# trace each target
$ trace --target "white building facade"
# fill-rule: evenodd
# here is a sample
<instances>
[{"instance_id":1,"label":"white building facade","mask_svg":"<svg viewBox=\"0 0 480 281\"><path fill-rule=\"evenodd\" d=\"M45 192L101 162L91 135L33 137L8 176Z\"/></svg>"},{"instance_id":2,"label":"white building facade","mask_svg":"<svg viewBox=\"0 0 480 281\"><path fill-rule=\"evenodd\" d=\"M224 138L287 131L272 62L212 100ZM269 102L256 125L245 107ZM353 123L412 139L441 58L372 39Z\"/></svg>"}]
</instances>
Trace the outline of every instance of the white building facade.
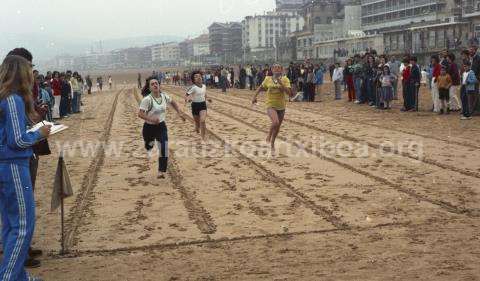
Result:
<instances>
[{"instance_id":1,"label":"white building facade","mask_svg":"<svg viewBox=\"0 0 480 281\"><path fill-rule=\"evenodd\" d=\"M243 50L253 53L268 52L272 52L276 48L278 40L287 38L293 32L301 31L304 26L304 18L294 11L275 11L273 12L269 12L264 15L259 15L246 17L242 22L242 46Z\"/></svg>"},{"instance_id":2,"label":"white building facade","mask_svg":"<svg viewBox=\"0 0 480 281\"><path fill-rule=\"evenodd\" d=\"M170 42L172 43L166 43L152 46L151 48L152 60L154 62L166 62L175 61L179 59L180 57L180 48L178 43Z\"/></svg>"}]
</instances>

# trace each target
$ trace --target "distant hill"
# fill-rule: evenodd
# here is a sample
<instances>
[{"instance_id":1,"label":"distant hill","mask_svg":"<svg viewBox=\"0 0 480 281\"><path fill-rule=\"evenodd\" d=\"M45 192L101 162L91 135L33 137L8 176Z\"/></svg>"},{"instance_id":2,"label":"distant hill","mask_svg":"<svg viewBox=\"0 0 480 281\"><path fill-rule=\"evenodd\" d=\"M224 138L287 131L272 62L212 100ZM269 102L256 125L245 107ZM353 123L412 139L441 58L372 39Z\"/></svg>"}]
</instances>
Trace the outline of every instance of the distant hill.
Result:
<instances>
[{"instance_id":1,"label":"distant hill","mask_svg":"<svg viewBox=\"0 0 480 281\"><path fill-rule=\"evenodd\" d=\"M4 57L8 51L16 47L24 47L30 50L37 60L43 60L50 59L58 55L66 54L75 55L85 54L100 44L97 42L86 40L59 38L39 33L33 33L31 34L2 34L2 40L0 40L0 58ZM139 37L131 37L115 39L102 40L101 43L104 51L107 52L112 50L133 47L144 47L150 45L167 42L178 41L182 41L184 38L177 36L143 36Z\"/></svg>"},{"instance_id":2,"label":"distant hill","mask_svg":"<svg viewBox=\"0 0 480 281\"><path fill-rule=\"evenodd\" d=\"M106 51L131 47L143 47L160 43L173 42L179 42L186 39L178 36L143 36L141 37L133 37L116 39L104 40L101 41L104 49Z\"/></svg>"}]
</instances>

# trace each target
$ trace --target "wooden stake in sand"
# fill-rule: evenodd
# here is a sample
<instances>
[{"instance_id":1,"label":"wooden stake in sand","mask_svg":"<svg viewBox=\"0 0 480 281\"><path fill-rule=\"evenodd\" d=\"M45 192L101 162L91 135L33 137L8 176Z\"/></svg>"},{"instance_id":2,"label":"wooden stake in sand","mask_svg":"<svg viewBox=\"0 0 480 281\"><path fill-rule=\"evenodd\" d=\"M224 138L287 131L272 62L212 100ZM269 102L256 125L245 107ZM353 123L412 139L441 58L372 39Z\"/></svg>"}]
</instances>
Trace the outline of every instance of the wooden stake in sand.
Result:
<instances>
[{"instance_id":1,"label":"wooden stake in sand","mask_svg":"<svg viewBox=\"0 0 480 281\"><path fill-rule=\"evenodd\" d=\"M64 159L62 150L60 154L58 162L57 167L54 184L52 195L51 207L52 211L54 211L61 207L61 255L66 254L65 250L64 219L64 199L73 196L73 192L69 175Z\"/></svg>"}]
</instances>

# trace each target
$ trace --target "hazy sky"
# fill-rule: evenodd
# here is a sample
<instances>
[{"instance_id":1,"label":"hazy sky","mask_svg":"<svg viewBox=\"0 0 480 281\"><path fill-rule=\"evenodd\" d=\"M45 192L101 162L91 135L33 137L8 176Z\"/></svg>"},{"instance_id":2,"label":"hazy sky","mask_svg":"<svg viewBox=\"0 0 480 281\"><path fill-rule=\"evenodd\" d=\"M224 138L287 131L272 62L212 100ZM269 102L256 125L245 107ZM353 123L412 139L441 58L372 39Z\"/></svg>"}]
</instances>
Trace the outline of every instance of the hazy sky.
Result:
<instances>
[{"instance_id":1,"label":"hazy sky","mask_svg":"<svg viewBox=\"0 0 480 281\"><path fill-rule=\"evenodd\" d=\"M42 34L46 33L51 36L66 38L81 38L91 40L97 40L149 35L170 35L187 36L201 34L213 21L240 20L247 15L259 14L274 8L274 0L134 0L5 0L1 0L0 19L0 34L8 33L18 34L29 33Z\"/></svg>"}]
</instances>

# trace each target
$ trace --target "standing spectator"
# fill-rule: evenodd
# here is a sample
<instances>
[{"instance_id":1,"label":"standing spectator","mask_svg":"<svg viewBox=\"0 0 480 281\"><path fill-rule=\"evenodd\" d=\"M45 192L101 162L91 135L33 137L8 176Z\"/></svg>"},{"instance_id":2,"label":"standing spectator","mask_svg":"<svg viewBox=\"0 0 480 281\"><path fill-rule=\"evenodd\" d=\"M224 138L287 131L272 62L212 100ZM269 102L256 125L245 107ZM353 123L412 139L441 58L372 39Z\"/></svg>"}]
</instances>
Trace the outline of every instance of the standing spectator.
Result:
<instances>
[{"instance_id":1,"label":"standing spectator","mask_svg":"<svg viewBox=\"0 0 480 281\"><path fill-rule=\"evenodd\" d=\"M237 87L240 87L240 73L241 67L239 66L234 66L229 69L231 75L229 80L230 82L231 87L235 87L237 80L238 77L238 82Z\"/></svg>"},{"instance_id":2,"label":"standing spectator","mask_svg":"<svg viewBox=\"0 0 480 281\"><path fill-rule=\"evenodd\" d=\"M67 103L67 111L68 115L71 115L73 113L72 106L73 93L72 78L72 73L71 71L67 71L66 76L66 80L70 87L70 92L68 96Z\"/></svg>"},{"instance_id":3,"label":"standing spectator","mask_svg":"<svg viewBox=\"0 0 480 281\"><path fill-rule=\"evenodd\" d=\"M60 118L63 118L68 117L68 100L71 93L71 87L66 77L66 74L62 73L60 76L61 92L60 107L59 112L60 110Z\"/></svg>"},{"instance_id":4,"label":"standing spectator","mask_svg":"<svg viewBox=\"0 0 480 281\"><path fill-rule=\"evenodd\" d=\"M230 77L228 80L230 84L230 87L233 88L235 87L235 78L239 75L235 75L235 71L234 68L231 68L229 73Z\"/></svg>"},{"instance_id":5,"label":"standing spectator","mask_svg":"<svg viewBox=\"0 0 480 281\"><path fill-rule=\"evenodd\" d=\"M51 85L54 96L54 106L52 114L53 118L56 119L60 118L60 113L61 93L61 86L60 75L58 71L53 72L53 78L51 82Z\"/></svg>"},{"instance_id":6,"label":"standing spectator","mask_svg":"<svg viewBox=\"0 0 480 281\"><path fill-rule=\"evenodd\" d=\"M412 109L413 108L409 108L408 100L409 94L409 90L410 85L409 82L411 74L411 66L409 63L409 59L405 58L402 64L402 68L401 72L402 76L402 84L403 94L404 106L401 111L408 111Z\"/></svg>"},{"instance_id":7,"label":"standing spectator","mask_svg":"<svg viewBox=\"0 0 480 281\"><path fill-rule=\"evenodd\" d=\"M256 88L257 82L256 83L257 72L258 72L255 66L252 66L252 75L251 79L250 90L255 91L257 87Z\"/></svg>"},{"instance_id":8,"label":"standing spectator","mask_svg":"<svg viewBox=\"0 0 480 281\"><path fill-rule=\"evenodd\" d=\"M305 92L305 80L306 72L303 64L302 64L299 69L298 74L298 89L302 92L303 92L304 101L308 101L307 92Z\"/></svg>"},{"instance_id":9,"label":"standing spectator","mask_svg":"<svg viewBox=\"0 0 480 281\"><path fill-rule=\"evenodd\" d=\"M264 72L261 67L260 65L257 69L256 87L258 88L261 85L265 78L264 73Z\"/></svg>"},{"instance_id":10,"label":"standing spectator","mask_svg":"<svg viewBox=\"0 0 480 281\"><path fill-rule=\"evenodd\" d=\"M455 56L453 53L449 53L447 57L448 67L447 73L449 74L452 80L452 84L450 88L449 95L449 109L453 111L458 111L461 109L461 105L459 100L457 96L457 93L461 84L461 79L459 70L457 65L455 62Z\"/></svg>"},{"instance_id":11,"label":"standing spectator","mask_svg":"<svg viewBox=\"0 0 480 281\"><path fill-rule=\"evenodd\" d=\"M54 101L53 95L46 89L47 84L44 80L40 80L40 88L39 99L42 105L46 105L47 110L46 113L46 120L50 122L53 122L52 114L52 110Z\"/></svg>"},{"instance_id":12,"label":"standing spectator","mask_svg":"<svg viewBox=\"0 0 480 281\"><path fill-rule=\"evenodd\" d=\"M464 71L462 75L461 99L462 101L462 113L461 120L468 120L472 119L472 117L478 93L478 85L479 81L474 71L471 68L470 70L471 64L469 61L465 61L463 67Z\"/></svg>"},{"instance_id":13,"label":"standing spectator","mask_svg":"<svg viewBox=\"0 0 480 281\"><path fill-rule=\"evenodd\" d=\"M382 88L381 77L384 73L384 67L387 66L386 59L384 56L380 56L379 59L379 63L376 69L376 76L374 84L375 84L375 93L376 91L375 100L375 104L376 108L383 109L385 108L383 102L383 92ZM390 75L392 75L389 68L388 67L388 71ZM392 100L393 98L393 90L392 92ZM393 82L392 84L392 91L393 89Z\"/></svg>"},{"instance_id":14,"label":"standing spectator","mask_svg":"<svg viewBox=\"0 0 480 281\"><path fill-rule=\"evenodd\" d=\"M109 90L112 90L113 82L111 75L110 77L109 75L108 80L109 86ZM158 80L161 81L162 81L162 79Z\"/></svg>"},{"instance_id":15,"label":"standing spectator","mask_svg":"<svg viewBox=\"0 0 480 281\"><path fill-rule=\"evenodd\" d=\"M240 79L240 89L244 89L246 88L247 72L245 68L246 67L240 66L240 75L239 73Z\"/></svg>"},{"instance_id":16,"label":"standing spectator","mask_svg":"<svg viewBox=\"0 0 480 281\"><path fill-rule=\"evenodd\" d=\"M312 102L316 101L315 100L315 93L316 87L315 82L315 76L314 69L312 68L308 68L307 76L306 81L306 91L308 99L307 101Z\"/></svg>"},{"instance_id":17,"label":"standing spectator","mask_svg":"<svg viewBox=\"0 0 480 281\"><path fill-rule=\"evenodd\" d=\"M417 64L417 58L415 57L411 57L410 60L410 74L407 81L407 95L405 101L405 111L409 111L414 110L418 104L417 96L421 79L421 75L419 66Z\"/></svg>"},{"instance_id":18,"label":"standing spectator","mask_svg":"<svg viewBox=\"0 0 480 281\"><path fill-rule=\"evenodd\" d=\"M89 95L91 94L91 90L93 85L93 83L90 76L89 75L86 77L86 81L88 93ZM140 86L139 90L141 88ZM141 86L141 81L140 84ZM141 80L141 77L140 78Z\"/></svg>"},{"instance_id":19,"label":"standing spectator","mask_svg":"<svg viewBox=\"0 0 480 281\"><path fill-rule=\"evenodd\" d=\"M441 70L441 66L440 61L438 56L435 55L431 57L432 71L432 86L431 93L433 105L433 112L438 113L439 113L440 109L439 97L437 79L440 74Z\"/></svg>"},{"instance_id":20,"label":"standing spectator","mask_svg":"<svg viewBox=\"0 0 480 281\"><path fill-rule=\"evenodd\" d=\"M332 80L334 84L335 92L335 100L341 100L342 96L341 88L341 84L344 79L343 74L343 69L340 65L340 63L336 63L333 71Z\"/></svg>"},{"instance_id":21,"label":"standing spectator","mask_svg":"<svg viewBox=\"0 0 480 281\"><path fill-rule=\"evenodd\" d=\"M354 72L352 64L352 59L347 59L346 64L344 71L344 76L345 84L347 85L348 97L348 101L351 102L356 100L355 89L354 81L353 77Z\"/></svg>"},{"instance_id":22,"label":"standing spectator","mask_svg":"<svg viewBox=\"0 0 480 281\"><path fill-rule=\"evenodd\" d=\"M246 69L245 67L247 81L249 86L249 89L252 90L253 90L253 85L252 87L253 81L252 67L249 65L247 65Z\"/></svg>"},{"instance_id":23,"label":"standing spectator","mask_svg":"<svg viewBox=\"0 0 480 281\"><path fill-rule=\"evenodd\" d=\"M476 44L471 48L471 69L473 70L478 81L480 81L480 55L478 51L478 43L474 43ZM476 89L477 93L471 98L475 98L472 100L473 104L473 108L471 108L471 115L472 113L472 116L476 109L480 110L478 107L477 109L478 101L478 84Z\"/></svg>"},{"instance_id":24,"label":"standing spectator","mask_svg":"<svg viewBox=\"0 0 480 281\"><path fill-rule=\"evenodd\" d=\"M289 66L287 70L287 77L291 82L292 91L292 95L296 95L297 90L297 86L296 85L298 81L298 77L296 71L296 67L293 62L290 62Z\"/></svg>"},{"instance_id":25,"label":"standing spectator","mask_svg":"<svg viewBox=\"0 0 480 281\"><path fill-rule=\"evenodd\" d=\"M361 104L365 102L365 98L362 93L362 89L364 74L364 69L363 64L359 55L355 55L354 59L354 63L352 67L353 71L353 77L355 88L355 94L357 99L354 104Z\"/></svg>"},{"instance_id":26,"label":"standing spectator","mask_svg":"<svg viewBox=\"0 0 480 281\"><path fill-rule=\"evenodd\" d=\"M315 95L318 95L319 99L319 101L322 101L322 87L324 83L325 69L322 64L321 66L317 65L314 75L315 75L314 80L315 88L313 92L314 92L314 96L315 98ZM314 101L314 99L313 97L313 100L311 101Z\"/></svg>"},{"instance_id":27,"label":"standing spectator","mask_svg":"<svg viewBox=\"0 0 480 281\"><path fill-rule=\"evenodd\" d=\"M333 81L333 77L335 68L336 68L336 63L334 63L330 65L329 68L329 73L331 81Z\"/></svg>"},{"instance_id":28,"label":"standing spectator","mask_svg":"<svg viewBox=\"0 0 480 281\"><path fill-rule=\"evenodd\" d=\"M375 94L376 87L375 83L377 75L377 70L374 58L372 55L368 55L367 58L367 62L365 68L365 89L367 94L366 96L368 103L368 105L372 107L376 105L376 92Z\"/></svg>"},{"instance_id":29,"label":"standing spectator","mask_svg":"<svg viewBox=\"0 0 480 281\"><path fill-rule=\"evenodd\" d=\"M103 79L100 75L98 78L97 76L97 86L100 92L102 92L103 88Z\"/></svg>"},{"instance_id":30,"label":"standing spectator","mask_svg":"<svg viewBox=\"0 0 480 281\"><path fill-rule=\"evenodd\" d=\"M81 86L81 82L79 78L79 74L76 72L74 72L72 77L70 81L71 81L72 91L73 91L72 106L72 112L75 113L79 113L80 111L80 104Z\"/></svg>"},{"instance_id":31,"label":"standing spectator","mask_svg":"<svg viewBox=\"0 0 480 281\"><path fill-rule=\"evenodd\" d=\"M392 56L387 64L390 70L390 73L396 77L396 78L392 86L393 88L394 100L397 100L398 98L398 81L400 77L400 63L398 62L394 56Z\"/></svg>"},{"instance_id":32,"label":"standing spectator","mask_svg":"<svg viewBox=\"0 0 480 281\"><path fill-rule=\"evenodd\" d=\"M223 93L226 93L226 91L228 80L227 81L229 72L226 68L225 69L222 65L220 73L220 85Z\"/></svg>"}]
</instances>

